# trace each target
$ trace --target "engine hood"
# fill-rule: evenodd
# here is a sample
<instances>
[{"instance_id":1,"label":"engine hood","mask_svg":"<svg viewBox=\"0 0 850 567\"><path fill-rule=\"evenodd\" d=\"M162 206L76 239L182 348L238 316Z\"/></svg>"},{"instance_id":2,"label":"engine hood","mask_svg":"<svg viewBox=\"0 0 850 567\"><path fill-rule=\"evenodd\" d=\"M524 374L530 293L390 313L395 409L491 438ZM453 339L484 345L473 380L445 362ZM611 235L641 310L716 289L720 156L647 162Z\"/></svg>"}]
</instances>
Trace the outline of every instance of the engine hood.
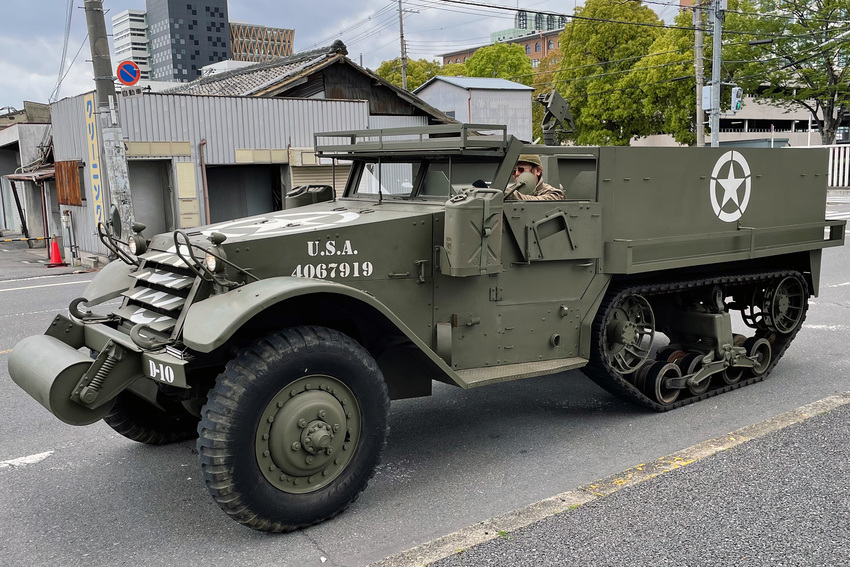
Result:
<instances>
[{"instance_id":1,"label":"engine hood","mask_svg":"<svg viewBox=\"0 0 850 567\"><path fill-rule=\"evenodd\" d=\"M232 220L191 229L183 229L195 244L208 245L208 237L215 231L227 236L227 245L318 231L342 229L367 224L372 224L423 215L443 207L443 203L405 202L392 202L386 201L381 204L356 200L340 200L333 202L328 202ZM150 248L174 253L173 234L168 233L154 236Z\"/></svg>"}]
</instances>

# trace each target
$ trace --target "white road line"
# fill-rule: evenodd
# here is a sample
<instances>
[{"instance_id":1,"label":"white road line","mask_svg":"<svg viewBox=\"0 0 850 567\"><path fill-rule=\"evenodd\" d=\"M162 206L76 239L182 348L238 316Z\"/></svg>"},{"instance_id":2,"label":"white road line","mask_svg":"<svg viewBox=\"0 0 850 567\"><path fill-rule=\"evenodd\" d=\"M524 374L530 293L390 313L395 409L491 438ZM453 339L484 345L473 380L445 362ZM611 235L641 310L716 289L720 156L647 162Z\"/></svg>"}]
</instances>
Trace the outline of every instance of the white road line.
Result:
<instances>
[{"instance_id":1,"label":"white road line","mask_svg":"<svg viewBox=\"0 0 850 567\"><path fill-rule=\"evenodd\" d=\"M4 461L0 461L0 470L8 468L15 468L38 463L46 459L52 455L55 451L49 451L45 452L15 459Z\"/></svg>"},{"instance_id":2,"label":"white road line","mask_svg":"<svg viewBox=\"0 0 850 567\"><path fill-rule=\"evenodd\" d=\"M93 280L87 280L83 281L73 282L68 282L52 284L46 284L31 286L20 287L16 288L0 289L0 292L4 292L22 290L41 288L59 286L74 285L86 283L89 283Z\"/></svg>"},{"instance_id":3,"label":"white road line","mask_svg":"<svg viewBox=\"0 0 850 567\"><path fill-rule=\"evenodd\" d=\"M0 284L25 281L29 281L43 279L55 279L61 277L65 275L73 275L71 274L54 274L52 275L34 276L22 278L4 280L0 280Z\"/></svg>"},{"instance_id":4,"label":"white road line","mask_svg":"<svg viewBox=\"0 0 850 567\"><path fill-rule=\"evenodd\" d=\"M831 288L842 287L846 286L850 286L850 282L845 282L843 283L830 285L827 287Z\"/></svg>"},{"instance_id":5,"label":"white road line","mask_svg":"<svg viewBox=\"0 0 850 567\"><path fill-rule=\"evenodd\" d=\"M840 331L844 331L848 329L848 325L820 325L804 324L804 327L808 329L819 330Z\"/></svg>"}]
</instances>

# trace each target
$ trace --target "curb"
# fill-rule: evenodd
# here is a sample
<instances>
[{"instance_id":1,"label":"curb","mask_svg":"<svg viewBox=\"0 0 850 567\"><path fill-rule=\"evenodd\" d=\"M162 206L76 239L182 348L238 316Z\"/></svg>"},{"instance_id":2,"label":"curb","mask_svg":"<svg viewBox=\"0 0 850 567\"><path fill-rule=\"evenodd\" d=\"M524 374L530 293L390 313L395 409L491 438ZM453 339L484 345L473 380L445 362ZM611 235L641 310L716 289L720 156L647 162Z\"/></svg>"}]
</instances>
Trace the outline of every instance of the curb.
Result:
<instances>
[{"instance_id":1,"label":"curb","mask_svg":"<svg viewBox=\"0 0 850 567\"><path fill-rule=\"evenodd\" d=\"M542 500L520 509L484 521L394 555L372 564L368 567L421 567L463 551L473 546L484 543L557 514L605 497L617 491L693 463L723 451L774 432L850 403L850 390L819 400L752 425L744 427L725 435L705 441L646 464L641 464L570 491Z\"/></svg>"}]
</instances>

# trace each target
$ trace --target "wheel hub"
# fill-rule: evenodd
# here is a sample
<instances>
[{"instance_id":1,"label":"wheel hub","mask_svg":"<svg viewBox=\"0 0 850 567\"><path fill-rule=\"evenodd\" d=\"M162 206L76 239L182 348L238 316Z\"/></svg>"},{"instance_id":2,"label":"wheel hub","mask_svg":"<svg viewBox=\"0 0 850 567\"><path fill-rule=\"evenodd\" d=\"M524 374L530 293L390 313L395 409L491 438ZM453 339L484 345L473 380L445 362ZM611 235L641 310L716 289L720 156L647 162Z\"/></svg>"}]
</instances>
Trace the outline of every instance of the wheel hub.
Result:
<instances>
[{"instance_id":1,"label":"wheel hub","mask_svg":"<svg viewBox=\"0 0 850 567\"><path fill-rule=\"evenodd\" d=\"M330 376L309 376L295 381L280 391L269 403L260 418L255 444L258 464L266 479L282 491L297 493L310 492L324 486L340 474L353 456L360 430L360 414L356 399L343 383Z\"/></svg>"},{"instance_id":2,"label":"wheel hub","mask_svg":"<svg viewBox=\"0 0 850 567\"><path fill-rule=\"evenodd\" d=\"M619 325L619 334L621 338L621 342L627 345L634 345L636 342L638 334L637 326L632 321L622 321Z\"/></svg>"}]
</instances>

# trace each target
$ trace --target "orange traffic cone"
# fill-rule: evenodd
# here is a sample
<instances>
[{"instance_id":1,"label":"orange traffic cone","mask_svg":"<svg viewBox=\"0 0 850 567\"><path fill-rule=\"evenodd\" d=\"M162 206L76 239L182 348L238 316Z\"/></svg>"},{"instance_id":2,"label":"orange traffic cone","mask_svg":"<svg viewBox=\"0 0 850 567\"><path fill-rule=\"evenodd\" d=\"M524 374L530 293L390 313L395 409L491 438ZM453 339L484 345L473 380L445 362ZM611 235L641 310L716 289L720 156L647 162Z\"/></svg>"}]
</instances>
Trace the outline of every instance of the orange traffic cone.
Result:
<instances>
[{"instance_id":1,"label":"orange traffic cone","mask_svg":"<svg viewBox=\"0 0 850 567\"><path fill-rule=\"evenodd\" d=\"M67 263L63 262L60 252L57 240L53 239L51 245L50 262L45 267L52 267L67 266Z\"/></svg>"}]
</instances>

